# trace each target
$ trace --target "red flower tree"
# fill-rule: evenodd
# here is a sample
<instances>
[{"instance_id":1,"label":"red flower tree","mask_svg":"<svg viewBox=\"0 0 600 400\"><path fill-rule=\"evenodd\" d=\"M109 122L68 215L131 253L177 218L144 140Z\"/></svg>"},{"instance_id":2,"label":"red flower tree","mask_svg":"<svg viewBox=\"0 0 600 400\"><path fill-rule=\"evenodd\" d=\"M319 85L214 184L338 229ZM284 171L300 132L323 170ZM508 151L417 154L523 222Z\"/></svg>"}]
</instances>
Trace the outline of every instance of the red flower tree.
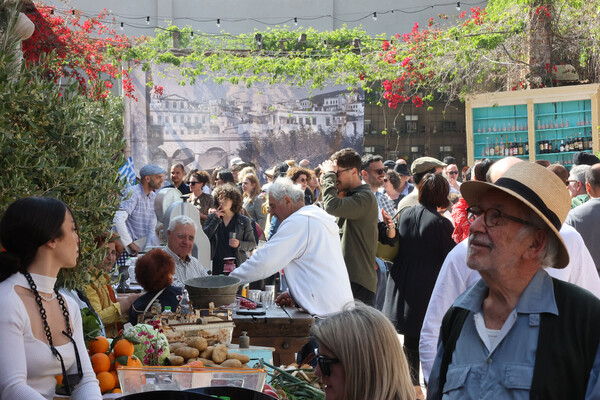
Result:
<instances>
[{"instance_id":1,"label":"red flower tree","mask_svg":"<svg viewBox=\"0 0 600 400\"><path fill-rule=\"evenodd\" d=\"M113 84L111 80L123 76L120 66L122 54L131 46L128 36L116 34L115 30L100 21L108 17L108 12L105 8L97 17L85 17L79 10L72 10L68 15L63 15L53 7L38 3L36 6L30 5L24 11L35 25L35 31L29 39L23 42L23 52L27 63L38 63L44 55L49 74L56 82L63 78L77 80L81 93L95 99L106 98ZM133 88L129 85L123 89L126 96L132 97Z\"/></svg>"}]
</instances>

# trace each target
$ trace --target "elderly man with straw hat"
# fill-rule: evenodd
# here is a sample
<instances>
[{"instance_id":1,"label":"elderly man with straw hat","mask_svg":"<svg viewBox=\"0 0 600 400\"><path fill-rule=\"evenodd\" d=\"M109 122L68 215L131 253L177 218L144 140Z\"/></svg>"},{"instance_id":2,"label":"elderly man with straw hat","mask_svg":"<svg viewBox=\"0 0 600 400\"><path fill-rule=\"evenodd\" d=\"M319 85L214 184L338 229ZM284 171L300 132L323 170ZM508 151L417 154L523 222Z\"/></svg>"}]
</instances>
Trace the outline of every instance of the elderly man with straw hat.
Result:
<instances>
[{"instance_id":1,"label":"elderly man with straw hat","mask_svg":"<svg viewBox=\"0 0 600 400\"><path fill-rule=\"evenodd\" d=\"M476 181L465 182L461 187L461 193L469 205L468 218L471 224L466 265L482 274L482 279L459 297L444 317L437 354L429 381L428 399L458 399L473 398L496 399L537 399L596 398L600 397L598 348L600 336L600 301L589 292L571 284L551 278L543 269L546 265L562 269L569 263L569 255L559 231L570 208L570 200L562 182L553 172L533 163L517 163L493 184Z\"/></svg>"}]
</instances>

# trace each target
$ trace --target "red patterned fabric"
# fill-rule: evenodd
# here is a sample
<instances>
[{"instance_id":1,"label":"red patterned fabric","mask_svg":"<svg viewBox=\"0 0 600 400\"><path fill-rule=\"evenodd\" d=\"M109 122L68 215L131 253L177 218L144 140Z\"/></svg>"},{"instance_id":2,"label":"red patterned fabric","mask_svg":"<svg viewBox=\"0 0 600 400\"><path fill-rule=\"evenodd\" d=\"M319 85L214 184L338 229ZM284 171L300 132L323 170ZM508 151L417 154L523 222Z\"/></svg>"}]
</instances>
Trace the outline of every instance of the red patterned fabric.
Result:
<instances>
[{"instance_id":1,"label":"red patterned fabric","mask_svg":"<svg viewBox=\"0 0 600 400\"><path fill-rule=\"evenodd\" d=\"M466 209L469 207L465 200L462 198L453 206L451 216L454 222L455 228L452 237L455 242L459 243L468 237L469 233L469 229L470 225L467 220L467 214Z\"/></svg>"}]
</instances>

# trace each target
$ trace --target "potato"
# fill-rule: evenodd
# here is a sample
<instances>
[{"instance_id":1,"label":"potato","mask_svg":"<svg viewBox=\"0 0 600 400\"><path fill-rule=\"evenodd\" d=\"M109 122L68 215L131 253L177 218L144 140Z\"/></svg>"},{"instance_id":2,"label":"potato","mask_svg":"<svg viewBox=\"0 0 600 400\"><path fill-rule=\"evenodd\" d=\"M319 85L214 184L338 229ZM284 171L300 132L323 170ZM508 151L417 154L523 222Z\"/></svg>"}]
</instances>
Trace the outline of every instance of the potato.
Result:
<instances>
[{"instance_id":1,"label":"potato","mask_svg":"<svg viewBox=\"0 0 600 400\"><path fill-rule=\"evenodd\" d=\"M227 359L227 347L224 345L216 345L214 349L212 355L212 359L216 364L220 364Z\"/></svg>"},{"instance_id":2,"label":"potato","mask_svg":"<svg viewBox=\"0 0 600 400\"><path fill-rule=\"evenodd\" d=\"M207 349L208 345L207 340L201 337L196 337L194 338L193 338L187 342L187 346L194 348L195 348L201 352Z\"/></svg>"},{"instance_id":3,"label":"potato","mask_svg":"<svg viewBox=\"0 0 600 400\"><path fill-rule=\"evenodd\" d=\"M207 359L199 357L198 356L197 360L201 361L205 366L212 365L216 364L211 359Z\"/></svg>"},{"instance_id":4,"label":"potato","mask_svg":"<svg viewBox=\"0 0 600 400\"><path fill-rule=\"evenodd\" d=\"M228 353L227 358L228 359L234 359L239 360L242 364L247 363L250 361L250 357L244 354L236 353Z\"/></svg>"},{"instance_id":5,"label":"potato","mask_svg":"<svg viewBox=\"0 0 600 400\"><path fill-rule=\"evenodd\" d=\"M186 345L183 343L178 342L170 344L169 348L171 353L172 353L176 352L174 351L181 347L183 347Z\"/></svg>"},{"instance_id":6,"label":"potato","mask_svg":"<svg viewBox=\"0 0 600 400\"><path fill-rule=\"evenodd\" d=\"M223 367L234 368L240 368L242 367L242 363L240 360L236 359L228 359L219 364Z\"/></svg>"},{"instance_id":7,"label":"potato","mask_svg":"<svg viewBox=\"0 0 600 400\"><path fill-rule=\"evenodd\" d=\"M212 359L212 354L214 350L214 346L210 346L200 353L199 357L207 359Z\"/></svg>"},{"instance_id":8,"label":"potato","mask_svg":"<svg viewBox=\"0 0 600 400\"><path fill-rule=\"evenodd\" d=\"M197 349L185 346L186 347L181 347L177 349L176 350L174 354L182 357L186 360L191 359L189 358L194 358L198 357L199 353L199 350Z\"/></svg>"},{"instance_id":9,"label":"potato","mask_svg":"<svg viewBox=\"0 0 600 400\"><path fill-rule=\"evenodd\" d=\"M189 364L190 363L198 360L198 358L191 358L187 360L186 359L186 364Z\"/></svg>"},{"instance_id":10,"label":"potato","mask_svg":"<svg viewBox=\"0 0 600 400\"><path fill-rule=\"evenodd\" d=\"M179 366L183 365L185 360L184 359L183 357L175 355L171 355L169 358L169 360L173 366Z\"/></svg>"}]
</instances>

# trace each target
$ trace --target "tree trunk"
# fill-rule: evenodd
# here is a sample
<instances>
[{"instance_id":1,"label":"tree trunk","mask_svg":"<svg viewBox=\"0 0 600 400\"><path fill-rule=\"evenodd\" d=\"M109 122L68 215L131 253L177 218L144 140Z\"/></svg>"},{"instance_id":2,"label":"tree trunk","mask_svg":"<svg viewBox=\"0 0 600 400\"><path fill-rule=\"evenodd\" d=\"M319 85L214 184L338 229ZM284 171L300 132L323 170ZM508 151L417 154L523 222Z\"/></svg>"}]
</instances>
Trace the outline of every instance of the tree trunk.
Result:
<instances>
[{"instance_id":1,"label":"tree trunk","mask_svg":"<svg viewBox=\"0 0 600 400\"><path fill-rule=\"evenodd\" d=\"M553 39L552 26L551 22L553 9L551 1L545 0L539 0L534 2L529 12L531 24L529 39L529 62L530 68L529 79L532 87L549 86L553 81L548 76L551 69L552 61L552 45Z\"/></svg>"}]
</instances>

